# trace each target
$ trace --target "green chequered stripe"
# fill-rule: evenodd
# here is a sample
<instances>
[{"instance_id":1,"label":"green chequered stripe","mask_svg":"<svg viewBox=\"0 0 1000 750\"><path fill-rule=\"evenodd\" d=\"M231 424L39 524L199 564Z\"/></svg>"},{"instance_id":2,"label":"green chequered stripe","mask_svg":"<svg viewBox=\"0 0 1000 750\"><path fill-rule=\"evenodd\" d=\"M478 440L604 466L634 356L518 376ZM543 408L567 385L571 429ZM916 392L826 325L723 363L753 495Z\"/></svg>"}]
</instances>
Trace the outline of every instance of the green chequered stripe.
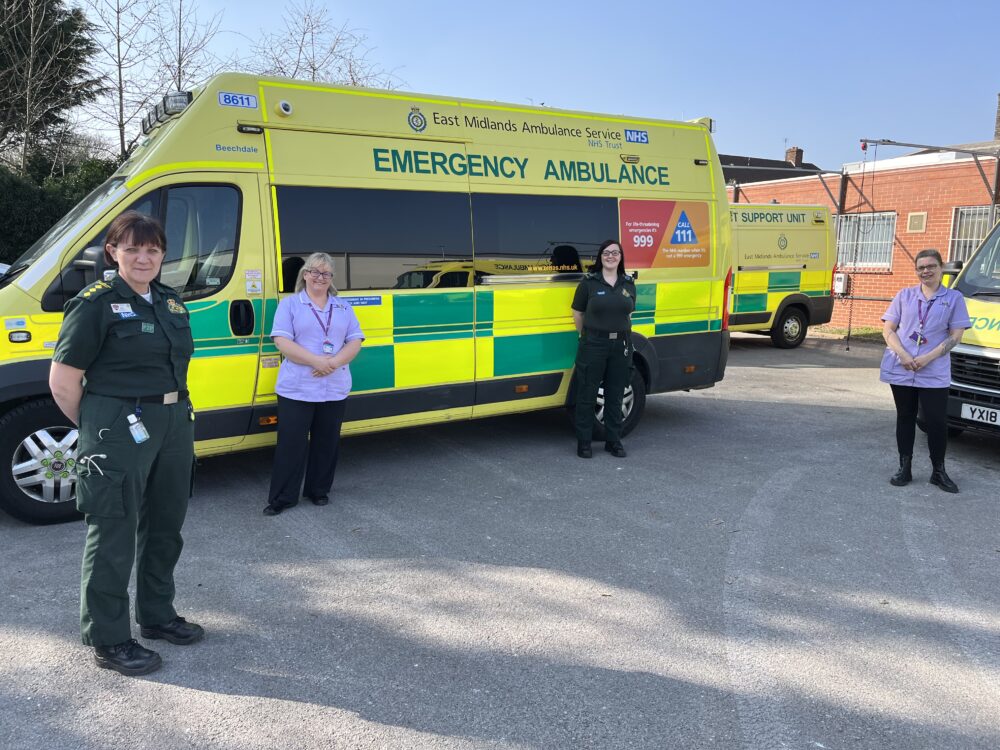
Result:
<instances>
[{"instance_id":1,"label":"green chequered stripe","mask_svg":"<svg viewBox=\"0 0 1000 750\"><path fill-rule=\"evenodd\" d=\"M384 346L364 346L356 358L351 362L350 367L353 383L352 389L356 391L364 391L391 388L395 385L394 378L394 348L391 344Z\"/></svg>"},{"instance_id":2,"label":"green chequered stripe","mask_svg":"<svg viewBox=\"0 0 1000 750\"><path fill-rule=\"evenodd\" d=\"M767 294L743 294L735 296L733 312L737 313L766 311L767 307Z\"/></svg>"},{"instance_id":3,"label":"green chequered stripe","mask_svg":"<svg viewBox=\"0 0 1000 750\"><path fill-rule=\"evenodd\" d=\"M832 295L828 288L823 290L803 290L802 293L807 296L812 297L823 297Z\"/></svg>"},{"instance_id":4,"label":"green chequered stripe","mask_svg":"<svg viewBox=\"0 0 1000 750\"><path fill-rule=\"evenodd\" d=\"M477 290L475 294L475 335L480 338L493 336L494 312L494 294L492 290L488 291L479 291Z\"/></svg>"},{"instance_id":5,"label":"green chequered stripe","mask_svg":"<svg viewBox=\"0 0 1000 750\"><path fill-rule=\"evenodd\" d=\"M399 295L393 299L393 325L395 330L417 327L463 324L471 329L473 319L473 291L427 294Z\"/></svg>"},{"instance_id":6,"label":"green chequered stripe","mask_svg":"<svg viewBox=\"0 0 1000 750\"><path fill-rule=\"evenodd\" d=\"M796 291L800 288L801 278L801 272L796 271L794 272L769 272L768 277L768 292Z\"/></svg>"},{"instance_id":7,"label":"green chequered stripe","mask_svg":"<svg viewBox=\"0 0 1000 750\"><path fill-rule=\"evenodd\" d=\"M658 323L655 327L655 335L664 335L705 332L721 329L721 321L699 320L701 321L689 321L673 323ZM713 327L714 323L718 323L718 328Z\"/></svg>"},{"instance_id":8,"label":"green chequered stripe","mask_svg":"<svg viewBox=\"0 0 1000 750\"><path fill-rule=\"evenodd\" d=\"M573 365L579 337L575 330L552 333L494 337L494 376L501 376L569 369Z\"/></svg>"},{"instance_id":9,"label":"green chequered stripe","mask_svg":"<svg viewBox=\"0 0 1000 750\"><path fill-rule=\"evenodd\" d=\"M657 288L655 284L636 285L637 295L635 313L655 312L656 307L656 290Z\"/></svg>"}]
</instances>

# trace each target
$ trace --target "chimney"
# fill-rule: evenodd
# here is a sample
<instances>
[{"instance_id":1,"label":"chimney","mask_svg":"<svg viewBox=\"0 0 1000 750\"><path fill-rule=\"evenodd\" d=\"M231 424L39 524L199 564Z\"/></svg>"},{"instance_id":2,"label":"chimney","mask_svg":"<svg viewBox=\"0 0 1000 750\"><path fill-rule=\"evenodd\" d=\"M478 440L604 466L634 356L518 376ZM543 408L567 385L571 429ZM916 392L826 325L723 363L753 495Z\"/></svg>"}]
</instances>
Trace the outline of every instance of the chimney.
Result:
<instances>
[{"instance_id":1,"label":"chimney","mask_svg":"<svg viewBox=\"0 0 1000 750\"><path fill-rule=\"evenodd\" d=\"M785 160L796 167L801 167L803 160L803 150L796 146L794 146L786 150L785 155ZM1000 119L998 119L998 127L1000 127Z\"/></svg>"},{"instance_id":2,"label":"chimney","mask_svg":"<svg viewBox=\"0 0 1000 750\"><path fill-rule=\"evenodd\" d=\"M994 141L1000 141L1000 94L998 94L998 104L995 124Z\"/></svg>"}]
</instances>

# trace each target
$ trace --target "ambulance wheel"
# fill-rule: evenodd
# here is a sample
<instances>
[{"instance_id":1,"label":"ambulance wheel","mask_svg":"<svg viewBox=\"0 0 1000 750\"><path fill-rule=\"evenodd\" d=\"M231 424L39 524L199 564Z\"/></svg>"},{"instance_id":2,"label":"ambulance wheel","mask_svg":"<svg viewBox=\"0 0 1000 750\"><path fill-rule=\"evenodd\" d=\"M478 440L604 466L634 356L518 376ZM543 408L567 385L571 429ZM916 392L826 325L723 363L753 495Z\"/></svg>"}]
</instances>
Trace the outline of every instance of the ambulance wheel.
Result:
<instances>
[{"instance_id":1,"label":"ambulance wheel","mask_svg":"<svg viewBox=\"0 0 1000 750\"><path fill-rule=\"evenodd\" d=\"M630 384L626 387L623 397L623 414L622 437L628 435L637 425L643 413L646 399L646 384L638 368L633 368ZM600 441L605 440L604 419L604 395L603 388L599 388L595 410L596 416L594 431L594 439Z\"/></svg>"},{"instance_id":2,"label":"ambulance wheel","mask_svg":"<svg viewBox=\"0 0 1000 750\"><path fill-rule=\"evenodd\" d=\"M808 324L804 313L799 307L789 307L784 312L778 322L771 330L770 336L774 345L779 348L788 349L794 348L800 345L806 336Z\"/></svg>"},{"instance_id":3,"label":"ambulance wheel","mask_svg":"<svg viewBox=\"0 0 1000 750\"><path fill-rule=\"evenodd\" d=\"M0 507L12 516L28 523L43 524L69 521L81 517L75 506L76 460L78 430L73 427L51 399L37 399L14 408L0 419Z\"/></svg>"}]
</instances>

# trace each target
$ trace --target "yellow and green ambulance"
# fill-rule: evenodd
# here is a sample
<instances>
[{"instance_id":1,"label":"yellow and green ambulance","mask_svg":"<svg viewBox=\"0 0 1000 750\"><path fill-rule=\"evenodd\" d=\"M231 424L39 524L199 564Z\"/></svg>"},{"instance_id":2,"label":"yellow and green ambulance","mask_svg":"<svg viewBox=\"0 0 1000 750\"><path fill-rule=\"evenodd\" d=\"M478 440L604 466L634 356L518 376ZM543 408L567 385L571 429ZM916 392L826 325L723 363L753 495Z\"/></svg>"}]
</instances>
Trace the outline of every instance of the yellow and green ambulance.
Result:
<instances>
[{"instance_id":1,"label":"yellow and green ambulance","mask_svg":"<svg viewBox=\"0 0 1000 750\"><path fill-rule=\"evenodd\" d=\"M0 505L18 518L41 523L73 516L76 434L48 396L47 373L66 301L106 273L101 253L110 219L129 208L160 217L169 242L160 280L177 288L190 311L196 349L189 376L199 456L258 448L274 443L277 417L274 387L281 358L267 334L280 297L291 293L298 270L311 252L325 251L335 259L335 284L354 307L367 338L352 368L354 385L343 433L350 434L570 405L577 336L569 311L573 291L603 239L621 237L629 270L637 274L635 372L626 396L626 431L638 423L647 393L706 388L723 378L728 351L727 306L731 276L729 210L709 121L674 122L326 85L224 73L194 92L169 93L143 121L144 137L119 171L69 213L0 277Z\"/></svg>"},{"instance_id":2,"label":"yellow and green ambulance","mask_svg":"<svg viewBox=\"0 0 1000 750\"><path fill-rule=\"evenodd\" d=\"M828 207L807 205L735 204L729 210L733 241L734 275L733 301L729 330L768 333L776 347L793 349L803 342L809 326L830 322L833 308L832 283L837 254L835 230Z\"/></svg>"},{"instance_id":3,"label":"yellow and green ambulance","mask_svg":"<svg viewBox=\"0 0 1000 750\"><path fill-rule=\"evenodd\" d=\"M960 344L951 351L951 381L948 406L949 424L953 432L969 429L1000 436L1000 224L997 224L967 263L955 262L946 265L946 271L958 272L957 278L950 285L964 295L972 325L965 333Z\"/></svg>"}]
</instances>

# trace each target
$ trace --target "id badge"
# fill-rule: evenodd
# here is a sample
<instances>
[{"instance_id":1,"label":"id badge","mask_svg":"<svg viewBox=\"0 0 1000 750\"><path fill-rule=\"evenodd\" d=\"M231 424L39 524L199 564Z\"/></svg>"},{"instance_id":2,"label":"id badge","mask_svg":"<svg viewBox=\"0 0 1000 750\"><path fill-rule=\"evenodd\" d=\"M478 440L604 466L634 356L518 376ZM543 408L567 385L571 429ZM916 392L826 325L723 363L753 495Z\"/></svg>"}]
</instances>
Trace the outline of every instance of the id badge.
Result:
<instances>
[{"instance_id":1,"label":"id badge","mask_svg":"<svg viewBox=\"0 0 1000 750\"><path fill-rule=\"evenodd\" d=\"M333 344L329 342L323 342L323 353L327 355L332 355L336 353L335 348Z\"/></svg>"},{"instance_id":2,"label":"id badge","mask_svg":"<svg viewBox=\"0 0 1000 750\"><path fill-rule=\"evenodd\" d=\"M917 331L915 331L910 334L909 339L913 341L919 345L926 343L927 339L923 336Z\"/></svg>"}]
</instances>

